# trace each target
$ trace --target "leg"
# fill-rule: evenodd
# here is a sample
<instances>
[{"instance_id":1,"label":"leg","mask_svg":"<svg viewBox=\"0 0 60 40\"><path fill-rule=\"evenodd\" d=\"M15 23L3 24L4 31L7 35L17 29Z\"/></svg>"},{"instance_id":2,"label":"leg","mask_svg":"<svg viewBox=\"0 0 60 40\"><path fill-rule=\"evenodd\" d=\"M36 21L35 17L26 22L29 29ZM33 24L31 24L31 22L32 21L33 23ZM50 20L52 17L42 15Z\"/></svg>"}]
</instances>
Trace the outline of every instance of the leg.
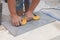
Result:
<instances>
[{"instance_id":1,"label":"leg","mask_svg":"<svg viewBox=\"0 0 60 40\"><path fill-rule=\"evenodd\" d=\"M23 10L18 10L17 13L18 16L22 16L23 14Z\"/></svg>"},{"instance_id":2,"label":"leg","mask_svg":"<svg viewBox=\"0 0 60 40\"><path fill-rule=\"evenodd\" d=\"M23 0L17 0L16 5L17 3L16 10L17 8L16 12L17 10L17 15L20 16L24 15L23 14Z\"/></svg>"},{"instance_id":3,"label":"leg","mask_svg":"<svg viewBox=\"0 0 60 40\"><path fill-rule=\"evenodd\" d=\"M30 4L29 0L25 0L24 2L25 8L25 14L29 9Z\"/></svg>"}]
</instances>

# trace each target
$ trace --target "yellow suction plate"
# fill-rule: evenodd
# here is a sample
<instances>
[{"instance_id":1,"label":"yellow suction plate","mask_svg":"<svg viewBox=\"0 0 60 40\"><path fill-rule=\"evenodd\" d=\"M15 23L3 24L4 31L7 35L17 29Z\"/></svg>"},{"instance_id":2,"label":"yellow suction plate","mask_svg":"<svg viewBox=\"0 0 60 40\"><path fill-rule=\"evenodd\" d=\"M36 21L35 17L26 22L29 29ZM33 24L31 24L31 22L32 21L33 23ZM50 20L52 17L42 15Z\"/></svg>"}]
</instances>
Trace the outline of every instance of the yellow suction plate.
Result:
<instances>
[{"instance_id":1,"label":"yellow suction plate","mask_svg":"<svg viewBox=\"0 0 60 40\"><path fill-rule=\"evenodd\" d=\"M28 24L26 23L28 22L26 18L24 17L21 22L21 26L22 25ZM35 20L39 20L41 18L38 16L33 16L33 18L31 19Z\"/></svg>"}]
</instances>

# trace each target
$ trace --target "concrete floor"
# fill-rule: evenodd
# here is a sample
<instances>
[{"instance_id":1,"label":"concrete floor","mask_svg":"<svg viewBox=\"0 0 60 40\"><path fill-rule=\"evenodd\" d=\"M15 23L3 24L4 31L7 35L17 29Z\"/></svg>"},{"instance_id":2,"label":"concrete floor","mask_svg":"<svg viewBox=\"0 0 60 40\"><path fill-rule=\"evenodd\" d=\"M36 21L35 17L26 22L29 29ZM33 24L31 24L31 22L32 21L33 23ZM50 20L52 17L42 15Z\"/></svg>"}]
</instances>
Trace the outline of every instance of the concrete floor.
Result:
<instances>
[{"instance_id":1,"label":"concrete floor","mask_svg":"<svg viewBox=\"0 0 60 40\"><path fill-rule=\"evenodd\" d=\"M12 36L8 31L9 30L5 29L3 25L0 26L0 40L49 40L55 38L56 36L60 36L60 22L58 21L56 21L54 22L41 27L28 32L23 34L16 37ZM3 6L4 4L3 9L3 13L4 15L8 14L9 16L8 12L9 13L8 9L7 4L3 2L4 3ZM43 6L40 6L40 3L36 10L35 11L39 8L38 7L41 7L42 9ZM47 6L45 5L44 5L45 8Z\"/></svg>"}]
</instances>

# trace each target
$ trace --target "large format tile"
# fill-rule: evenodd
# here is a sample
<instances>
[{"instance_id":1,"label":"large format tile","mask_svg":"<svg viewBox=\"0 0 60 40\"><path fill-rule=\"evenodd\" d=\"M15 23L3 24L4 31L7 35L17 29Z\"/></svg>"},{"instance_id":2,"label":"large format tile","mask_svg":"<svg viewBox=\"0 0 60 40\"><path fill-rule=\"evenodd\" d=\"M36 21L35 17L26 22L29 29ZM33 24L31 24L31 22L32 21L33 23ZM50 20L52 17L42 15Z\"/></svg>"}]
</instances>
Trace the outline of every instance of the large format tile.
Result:
<instances>
[{"instance_id":1,"label":"large format tile","mask_svg":"<svg viewBox=\"0 0 60 40\"><path fill-rule=\"evenodd\" d=\"M2 25L6 26L4 27L8 29L10 33L16 36L24 33L35 29L37 28L45 25L55 21L56 20L42 13L38 12L36 13L34 13L40 16L40 20L36 21L31 21L26 24L26 25L18 27L13 26L10 21L9 16L5 16L2 18L3 22L2 20ZM7 20L7 18L8 18L8 19Z\"/></svg>"}]
</instances>

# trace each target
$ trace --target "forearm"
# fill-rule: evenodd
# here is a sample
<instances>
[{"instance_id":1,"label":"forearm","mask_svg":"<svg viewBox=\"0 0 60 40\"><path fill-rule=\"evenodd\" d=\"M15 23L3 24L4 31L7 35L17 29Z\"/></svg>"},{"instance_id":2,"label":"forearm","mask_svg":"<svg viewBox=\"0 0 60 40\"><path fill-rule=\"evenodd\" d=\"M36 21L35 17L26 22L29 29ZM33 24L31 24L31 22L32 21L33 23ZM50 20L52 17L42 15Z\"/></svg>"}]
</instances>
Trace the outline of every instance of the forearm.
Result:
<instances>
[{"instance_id":1,"label":"forearm","mask_svg":"<svg viewBox=\"0 0 60 40\"><path fill-rule=\"evenodd\" d=\"M29 9L29 11L33 12L36 7L40 1L41 0L32 0L32 3Z\"/></svg>"},{"instance_id":2,"label":"forearm","mask_svg":"<svg viewBox=\"0 0 60 40\"><path fill-rule=\"evenodd\" d=\"M16 0L8 0L8 5L10 12L11 16L17 15L16 14Z\"/></svg>"}]
</instances>

